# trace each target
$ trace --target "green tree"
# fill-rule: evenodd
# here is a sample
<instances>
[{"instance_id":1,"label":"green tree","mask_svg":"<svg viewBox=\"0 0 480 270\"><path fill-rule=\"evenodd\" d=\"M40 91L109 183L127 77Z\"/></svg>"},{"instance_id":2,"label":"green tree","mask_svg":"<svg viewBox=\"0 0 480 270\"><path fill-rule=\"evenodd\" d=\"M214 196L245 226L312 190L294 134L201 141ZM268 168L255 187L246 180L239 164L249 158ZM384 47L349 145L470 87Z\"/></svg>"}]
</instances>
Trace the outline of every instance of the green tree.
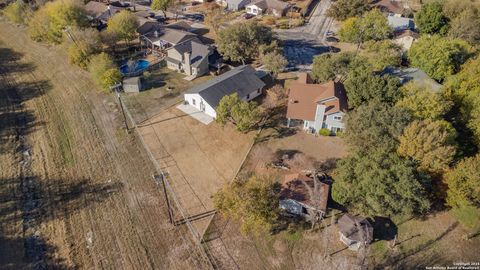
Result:
<instances>
[{"instance_id":1,"label":"green tree","mask_svg":"<svg viewBox=\"0 0 480 270\"><path fill-rule=\"evenodd\" d=\"M373 74L370 67L363 58L357 58L353 64L351 64L345 84L348 99L349 107L353 108L357 107L366 102L375 101L384 102L394 104L401 96L401 92L398 90L400 86L400 82L398 78L388 75L381 76Z\"/></svg>"},{"instance_id":2,"label":"green tree","mask_svg":"<svg viewBox=\"0 0 480 270\"><path fill-rule=\"evenodd\" d=\"M83 5L76 1L72 0L66 0L60 1L49 2L37 11L29 22L29 34L32 39L36 41L44 41L56 44L60 44L64 39L64 32L70 28L83 28L88 26L88 20Z\"/></svg>"},{"instance_id":3,"label":"green tree","mask_svg":"<svg viewBox=\"0 0 480 270\"><path fill-rule=\"evenodd\" d=\"M368 41L363 45L364 49L361 55L367 58L374 71L381 71L390 66L400 66L402 59L402 48L398 45L394 43L390 40L374 41Z\"/></svg>"},{"instance_id":4,"label":"green tree","mask_svg":"<svg viewBox=\"0 0 480 270\"><path fill-rule=\"evenodd\" d=\"M414 163L400 157L394 153L387 151L381 147L369 149L368 153L355 152L338 162L334 174L334 180L332 194L334 200L347 207L355 211L365 215L372 216L376 215L383 216L409 215L425 213L429 208L430 205L427 196L426 188L430 186L428 177L417 172Z\"/></svg>"},{"instance_id":5,"label":"green tree","mask_svg":"<svg viewBox=\"0 0 480 270\"><path fill-rule=\"evenodd\" d=\"M377 8L366 13L363 17L359 18L351 18L346 20L343 24L339 32L341 40L347 42L362 43L366 41L373 40L382 40L388 38L392 34L392 30L388 23L386 18Z\"/></svg>"},{"instance_id":6,"label":"green tree","mask_svg":"<svg viewBox=\"0 0 480 270\"><path fill-rule=\"evenodd\" d=\"M259 121L260 117L260 112L258 107L255 102L242 101L236 93L229 95L225 96L221 99L217 108L216 109L216 122L223 124L230 122L235 125L238 131L243 132L247 132L251 130Z\"/></svg>"},{"instance_id":7,"label":"green tree","mask_svg":"<svg viewBox=\"0 0 480 270\"><path fill-rule=\"evenodd\" d=\"M402 133L405 126L407 126L411 119L411 117L408 112L401 108L393 107L383 103L371 102L363 105L348 113L346 119L346 132L344 136L346 141L354 151L368 151L369 149L382 148L391 152L396 151L398 144L398 140Z\"/></svg>"},{"instance_id":8,"label":"green tree","mask_svg":"<svg viewBox=\"0 0 480 270\"><path fill-rule=\"evenodd\" d=\"M327 12L327 15L341 21L345 20L348 18L360 16L364 14L365 12L369 10L369 2L366 0L338 0L333 3Z\"/></svg>"},{"instance_id":9,"label":"green tree","mask_svg":"<svg viewBox=\"0 0 480 270\"><path fill-rule=\"evenodd\" d=\"M431 2L433 3L428 3L422 6L422 9L416 13L415 20L416 24L419 29L421 33L430 34L442 34L442 35L446 33L448 29L448 19L444 16L442 8L442 4L435 2Z\"/></svg>"},{"instance_id":10,"label":"green tree","mask_svg":"<svg viewBox=\"0 0 480 270\"><path fill-rule=\"evenodd\" d=\"M448 78L445 84L447 94L453 98L460 112L460 121L463 123L473 132L475 143L480 147L480 57L478 56L474 59L472 59L463 65L461 71L457 74Z\"/></svg>"},{"instance_id":11,"label":"green tree","mask_svg":"<svg viewBox=\"0 0 480 270\"><path fill-rule=\"evenodd\" d=\"M118 39L125 40L128 45L129 40L130 41L136 38L137 34L136 30L140 26L137 17L131 12L126 10L122 10L111 17L108 21L107 31L113 33Z\"/></svg>"},{"instance_id":12,"label":"green tree","mask_svg":"<svg viewBox=\"0 0 480 270\"><path fill-rule=\"evenodd\" d=\"M335 79L339 77L347 75L349 66L355 56L351 53L345 52L341 52L339 53L327 53L319 55L314 57L313 61L312 70L311 74L313 79L314 79L318 82L324 82Z\"/></svg>"},{"instance_id":13,"label":"green tree","mask_svg":"<svg viewBox=\"0 0 480 270\"><path fill-rule=\"evenodd\" d=\"M24 1L18 0L16 1L11 3L6 7L5 8L2 13L7 19L15 23L22 24L26 24L28 20L31 15L31 11L28 5L23 2Z\"/></svg>"},{"instance_id":14,"label":"green tree","mask_svg":"<svg viewBox=\"0 0 480 270\"><path fill-rule=\"evenodd\" d=\"M453 207L460 207L471 206L480 207L480 154L475 155L477 156L467 158L458 163L455 167L445 175L445 179L448 186L447 195L447 203Z\"/></svg>"},{"instance_id":15,"label":"green tree","mask_svg":"<svg viewBox=\"0 0 480 270\"><path fill-rule=\"evenodd\" d=\"M471 55L470 46L464 41L456 39L452 40L435 35L436 36L424 36L414 43L408 53L408 58L411 64L412 65L421 69L426 72L429 76L439 81L443 81L448 76L454 74L459 71L460 67Z\"/></svg>"},{"instance_id":16,"label":"green tree","mask_svg":"<svg viewBox=\"0 0 480 270\"><path fill-rule=\"evenodd\" d=\"M284 70L288 63L288 62L284 56L279 53L275 52L270 52L261 58L261 61L265 68L270 71L275 79L277 75Z\"/></svg>"},{"instance_id":17,"label":"green tree","mask_svg":"<svg viewBox=\"0 0 480 270\"><path fill-rule=\"evenodd\" d=\"M451 124L443 120L438 120L434 121L429 119L428 120L418 121L418 120L411 123L405 128L401 137L400 138L400 143L397 151L400 156L412 158L414 160L419 163L419 168L425 171L432 172L442 172L448 168L454 157L456 149L455 146L456 131L451 125Z\"/></svg>"},{"instance_id":18,"label":"green tree","mask_svg":"<svg viewBox=\"0 0 480 270\"><path fill-rule=\"evenodd\" d=\"M259 54L260 45L269 44L273 41L273 34L271 29L255 22L251 21L252 22L237 23L232 25L227 28L220 31L218 37L217 44L218 42L218 50L222 53L224 58L233 61L248 61L257 58Z\"/></svg>"},{"instance_id":19,"label":"green tree","mask_svg":"<svg viewBox=\"0 0 480 270\"><path fill-rule=\"evenodd\" d=\"M70 63L74 64L84 69L87 69L90 58L95 54L101 51L101 47L100 36L96 29L87 29L83 30L77 30L72 33L75 38L75 43L71 39L68 44L67 50Z\"/></svg>"},{"instance_id":20,"label":"green tree","mask_svg":"<svg viewBox=\"0 0 480 270\"><path fill-rule=\"evenodd\" d=\"M252 233L261 233L271 230L277 220L279 211L278 207L280 190L279 185L269 178L261 178L257 176L253 176L245 181L237 180L226 186L216 193L213 198L214 204L216 209L225 216L234 218L241 222L241 232L245 234Z\"/></svg>"},{"instance_id":21,"label":"green tree","mask_svg":"<svg viewBox=\"0 0 480 270\"><path fill-rule=\"evenodd\" d=\"M154 10L158 10L163 12L165 18L167 18L166 11L175 4L175 1L173 0L152 0L151 3L151 9Z\"/></svg>"},{"instance_id":22,"label":"green tree","mask_svg":"<svg viewBox=\"0 0 480 270\"><path fill-rule=\"evenodd\" d=\"M433 120L442 118L451 108L454 103L440 93L436 93L432 90L425 87L419 85L413 82L409 82L401 88L403 96L396 104L396 106L404 108L410 112L412 116L418 119L433 119Z\"/></svg>"},{"instance_id":23,"label":"green tree","mask_svg":"<svg viewBox=\"0 0 480 270\"><path fill-rule=\"evenodd\" d=\"M88 67L91 74L95 82L101 89L105 91L109 91L111 85L121 82L121 76L120 72L115 64L108 54L104 53L100 53L92 57L89 63Z\"/></svg>"}]
</instances>

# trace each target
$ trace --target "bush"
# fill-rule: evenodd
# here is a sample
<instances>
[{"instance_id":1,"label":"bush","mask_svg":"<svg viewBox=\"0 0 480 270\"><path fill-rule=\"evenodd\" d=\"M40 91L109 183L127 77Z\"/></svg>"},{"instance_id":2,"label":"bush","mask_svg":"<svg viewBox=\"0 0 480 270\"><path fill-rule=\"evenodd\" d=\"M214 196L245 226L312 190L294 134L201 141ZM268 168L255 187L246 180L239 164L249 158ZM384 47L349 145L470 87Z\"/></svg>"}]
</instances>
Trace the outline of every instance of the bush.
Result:
<instances>
[{"instance_id":1,"label":"bush","mask_svg":"<svg viewBox=\"0 0 480 270\"><path fill-rule=\"evenodd\" d=\"M102 53L92 57L89 64L89 70L96 84L101 87L105 91L110 91L110 86L116 83L119 83L121 79L121 75L118 69L113 61L108 54Z\"/></svg>"},{"instance_id":2,"label":"bush","mask_svg":"<svg viewBox=\"0 0 480 270\"><path fill-rule=\"evenodd\" d=\"M3 14L7 19L15 23L22 24L26 24L30 11L28 6L22 1L17 1L10 4L4 9Z\"/></svg>"},{"instance_id":3,"label":"bush","mask_svg":"<svg viewBox=\"0 0 480 270\"><path fill-rule=\"evenodd\" d=\"M90 60L92 56L100 51L101 47L99 33L94 29L87 29L83 30L74 31L74 35L76 39L76 43L70 40L69 41L70 43L67 50L68 56L70 63L77 65L83 69L87 69Z\"/></svg>"},{"instance_id":4,"label":"bush","mask_svg":"<svg viewBox=\"0 0 480 270\"><path fill-rule=\"evenodd\" d=\"M343 137L344 135L345 134L341 131L338 131L334 134L338 137Z\"/></svg>"},{"instance_id":5,"label":"bush","mask_svg":"<svg viewBox=\"0 0 480 270\"><path fill-rule=\"evenodd\" d=\"M318 135L325 136L330 136L332 133L329 129L325 128L321 128L323 129L320 129L318 133L320 134Z\"/></svg>"},{"instance_id":6,"label":"bush","mask_svg":"<svg viewBox=\"0 0 480 270\"><path fill-rule=\"evenodd\" d=\"M265 24L268 25L275 25L276 23L276 19L273 17L264 17L264 19L263 19Z\"/></svg>"}]
</instances>

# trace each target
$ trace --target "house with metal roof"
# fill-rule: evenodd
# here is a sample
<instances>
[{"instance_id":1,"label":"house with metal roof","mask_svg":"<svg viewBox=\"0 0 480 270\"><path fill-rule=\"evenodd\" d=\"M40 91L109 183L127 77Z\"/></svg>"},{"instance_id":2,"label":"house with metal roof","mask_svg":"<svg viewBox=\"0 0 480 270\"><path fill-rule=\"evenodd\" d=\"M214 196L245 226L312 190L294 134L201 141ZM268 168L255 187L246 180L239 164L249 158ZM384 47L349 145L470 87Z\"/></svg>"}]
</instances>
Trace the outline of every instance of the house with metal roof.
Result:
<instances>
[{"instance_id":1,"label":"house with metal roof","mask_svg":"<svg viewBox=\"0 0 480 270\"><path fill-rule=\"evenodd\" d=\"M300 122L304 130L306 130L312 133L317 133L320 129L325 128L335 133L344 129L343 119L348 108L346 93L342 84L337 82L331 81L324 84L316 84L312 83L307 73L300 73L298 79L290 84L288 97L287 112L288 126Z\"/></svg>"},{"instance_id":2,"label":"house with metal roof","mask_svg":"<svg viewBox=\"0 0 480 270\"><path fill-rule=\"evenodd\" d=\"M209 46L202 44L195 40L188 40L188 41L181 43L175 45L167 50L167 55L166 59L167 67L174 70L184 73L192 78L192 79L203 75L209 72L209 56L212 52Z\"/></svg>"},{"instance_id":3,"label":"house with metal roof","mask_svg":"<svg viewBox=\"0 0 480 270\"><path fill-rule=\"evenodd\" d=\"M185 103L214 118L216 117L216 112L215 110L223 97L229 95L236 93L243 100L249 101L260 95L265 84L256 74L254 69L248 65L242 65L212 79L196 86L192 88L184 94Z\"/></svg>"},{"instance_id":4,"label":"house with metal roof","mask_svg":"<svg viewBox=\"0 0 480 270\"><path fill-rule=\"evenodd\" d=\"M397 15L388 15L387 17L388 23L392 28L394 32L410 29L410 30L414 30L415 28L415 24L413 20L409 18L396 16Z\"/></svg>"}]
</instances>

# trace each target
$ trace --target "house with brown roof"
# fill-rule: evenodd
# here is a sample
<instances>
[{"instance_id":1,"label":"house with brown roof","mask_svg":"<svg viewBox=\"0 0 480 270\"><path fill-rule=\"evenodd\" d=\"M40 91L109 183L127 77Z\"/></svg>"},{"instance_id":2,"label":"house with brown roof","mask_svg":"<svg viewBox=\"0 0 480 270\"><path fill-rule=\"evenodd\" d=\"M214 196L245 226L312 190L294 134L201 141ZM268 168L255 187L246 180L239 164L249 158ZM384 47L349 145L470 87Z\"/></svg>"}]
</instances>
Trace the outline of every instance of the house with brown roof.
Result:
<instances>
[{"instance_id":1,"label":"house with brown roof","mask_svg":"<svg viewBox=\"0 0 480 270\"><path fill-rule=\"evenodd\" d=\"M299 173L291 174L285 176L282 185L279 204L281 209L289 214L299 216L304 218L308 221L317 221L323 217L326 213L330 189L330 185L326 180L326 176L322 176L324 181L317 176L312 176Z\"/></svg>"},{"instance_id":2,"label":"house with brown roof","mask_svg":"<svg viewBox=\"0 0 480 270\"><path fill-rule=\"evenodd\" d=\"M289 3L278 0L256 0L249 3L251 4L246 5L246 13L251 14L257 16L257 15L270 14L277 17L281 17L285 15L290 5Z\"/></svg>"},{"instance_id":3,"label":"house with brown roof","mask_svg":"<svg viewBox=\"0 0 480 270\"><path fill-rule=\"evenodd\" d=\"M108 4L100 2L93 1L89 1L85 6L85 9L87 16L90 21L93 21L102 24L106 24L109 18L110 18L114 15L122 10L123 8L118 7Z\"/></svg>"},{"instance_id":4,"label":"house with brown roof","mask_svg":"<svg viewBox=\"0 0 480 270\"><path fill-rule=\"evenodd\" d=\"M409 50L414 42L419 39L419 34L409 29L406 30L398 31L394 33L393 42L402 47L403 51L405 52Z\"/></svg>"},{"instance_id":5,"label":"house with brown roof","mask_svg":"<svg viewBox=\"0 0 480 270\"><path fill-rule=\"evenodd\" d=\"M338 221L338 225L340 240L343 243L351 250L357 251L363 246L367 245L373 241L373 227L369 221L365 218L360 216L354 216L347 213L342 216Z\"/></svg>"},{"instance_id":6,"label":"house with brown roof","mask_svg":"<svg viewBox=\"0 0 480 270\"><path fill-rule=\"evenodd\" d=\"M379 0L372 4L372 7L377 8L383 12L386 13L390 14L394 14L400 16L406 11L405 6L403 2L403 0Z\"/></svg>"},{"instance_id":7,"label":"house with brown roof","mask_svg":"<svg viewBox=\"0 0 480 270\"><path fill-rule=\"evenodd\" d=\"M339 131L343 131L344 127L343 119L348 108L345 90L342 84L337 82L332 81L322 84L316 84L312 83L307 73L300 73L298 79L290 84L288 98L288 105L287 112L288 126L300 122L305 130L315 133L324 128L328 129L334 133Z\"/></svg>"}]
</instances>

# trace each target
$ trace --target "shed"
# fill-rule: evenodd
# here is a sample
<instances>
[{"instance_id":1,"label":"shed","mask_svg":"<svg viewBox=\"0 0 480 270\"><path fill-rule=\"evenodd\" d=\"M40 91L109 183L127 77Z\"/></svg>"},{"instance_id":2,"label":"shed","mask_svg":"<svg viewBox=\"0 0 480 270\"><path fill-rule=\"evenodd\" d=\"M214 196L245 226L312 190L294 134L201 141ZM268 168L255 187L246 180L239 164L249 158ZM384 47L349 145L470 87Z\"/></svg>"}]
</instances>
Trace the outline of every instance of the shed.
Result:
<instances>
[{"instance_id":1,"label":"shed","mask_svg":"<svg viewBox=\"0 0 480 270\"><path fill-rule=\"evenodd\" d=\"M125 93L137 93L141 91L142 87L141 81L141 77L139 76L135 77L133 77L125 78L123 81L123 89Z\"/></svg>"},{"instance_id":2,"label":"shed","mask_svg":"<svg viewBox=\"0 0 480 270\"><path fill-rule=\"evenodd\" d=\"M371 243L373 239L373 228L369 221L365 218L361 216L354 216L347 213L342 216L338 221L338 225L340 237L340 241L347 245L349 249L357 251L362 246Z\"/></svg>"}]
</instances>

